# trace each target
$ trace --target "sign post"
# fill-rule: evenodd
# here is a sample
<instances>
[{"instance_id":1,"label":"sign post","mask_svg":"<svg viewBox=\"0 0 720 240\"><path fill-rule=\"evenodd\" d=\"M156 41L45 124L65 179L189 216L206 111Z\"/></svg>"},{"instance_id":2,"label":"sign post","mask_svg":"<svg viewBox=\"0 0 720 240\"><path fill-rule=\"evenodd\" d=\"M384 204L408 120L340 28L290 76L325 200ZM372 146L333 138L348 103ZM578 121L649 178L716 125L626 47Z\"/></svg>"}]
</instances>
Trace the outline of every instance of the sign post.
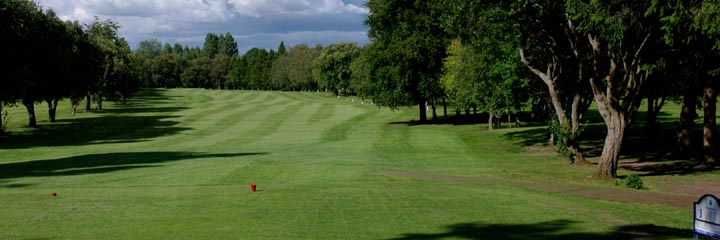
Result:
<instances>
[{"instance_id":1,"label":"sign post","mask_svg":"<svg viewBox=\"0 0 720 240\"><path fill-rule=\"evenodd\" d=\"M694 203L694 238L697 239L701 235L709 236L715 238L720 238L720 215L717 214L720 213L720 209L718 198L712 195L707 194L701 197L698 202Z\"/></svg>"}]
</instances>

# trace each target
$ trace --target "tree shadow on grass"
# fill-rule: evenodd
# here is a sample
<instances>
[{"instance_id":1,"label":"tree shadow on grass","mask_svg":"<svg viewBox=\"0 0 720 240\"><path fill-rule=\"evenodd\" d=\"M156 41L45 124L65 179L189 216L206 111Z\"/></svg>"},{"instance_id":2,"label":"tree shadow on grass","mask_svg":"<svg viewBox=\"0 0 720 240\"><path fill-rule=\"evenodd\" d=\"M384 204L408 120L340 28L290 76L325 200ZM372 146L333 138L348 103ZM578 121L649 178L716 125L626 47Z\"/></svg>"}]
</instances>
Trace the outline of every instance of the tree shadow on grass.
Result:
<instances>
[{"instance_id":1,"label":"tree shadow on grass","mask_svg":"<svg viewBox=\"0 0 720 240\"><path fill-rule=\"evenodd\" d=\"M192 129L184 127L178 127L179 122L168 120L173 117L172 113L187 109L186 107L177 107L178 96L168 96L165 90L159 89L144 89L135 97L131 99L125 104L118 104L100 111L94 111L94 115L86 116L82 113L76 117L58 119L56 123L40 124L37 128L22 132L9 134L0 138L0 149L17 149L41 146L76 146L90 144L115 143L128 143L144 141L152 138L177 134L179 132Z\"/></svg>"},{"instance_id":2,"label":"tree shadow on grass","mask_svg":"<svg viewBox=\"0 0 720 240\"><path fill-rule=\"evenodd\" d=\"M619 168L635 172L641 175L653 176L660 175L691 174L704 171L711 171L715 169L697 169L698 161L695 157L702 153L702 144L701 134L694 134L692 141L695 148L690 150L690 154L680 155L675 152L677 140L676 136L678 123L676 119L667 116L663 114L658 117L658 122L651 131L643 121L635 122L627 128L621 150ZM594 119L589 123L584 123L581 138L581 148L585 157L590 159L600 157L603 147L607 129L596 111L588 111L586 119ZM546 126L511 132L504 134L504 138L526 147L529 146L548 145L549 130ZM701 126L696 126L695 133L702 132ZM639 115L644 116L643 111Z\"/></svg>"},{"instance_id":3,"label":"tree shadow on grass","mask_svg":"<svg viewBox=\"0 0 720 240\"><path fill-rule=\"evenodd\" d=\"M59 120L55 124L41 125L36 129L28 133L12 134L0 139L0 149L18 149L43 146L78 146L90 144L113 143L126 143L146 141L152 138L177 134L182 131L190 130L192 128L180 127L175 126L180 123L176 121L167 121L165 116L102 116L98 117Z\"/></svg>"},{"instance_id":4,"label":"tree shadow on grass","mask_svg":"<svg viewBox=\"0 0 720 240\"><path fill-rule=\"evenodd\" d=\"M10 179L26 177L69 176L78 175L99 174L131 169L157 167L162 166L162 163L185 160L208 158L228 158L268 154L263 152L243 153L213 154L208 154L188 152L126 152L122 153L91 154L55 159L37 160L31 161L0 164L0 179ZM0 186L7 187L24 187L20 185L2 184L0 181Z\"/></svg>"},{"instance_id":5,"label":"tree shadow on grass","mask_svg":"<svg viewBox=\"0 0 720 240\"><path fill-rule=\"evenodd\" d=\"M643 225L629 225L616 227L610 231L597 233L591 232L573 232L573 225L579 223L575 221L561 220L543 222L532 224L495 224L465 223L450 225L446 227L446 231L441 233L427 234L404 234L402 237L392 238L396 240L425 239L443 239L447 238L464 239L491 239L514 240L537 239L595 239L599 240L612 239L669 239L688 238L692 237L692 230L680 229L649 224Z\"/></svg>"}]
</instances>

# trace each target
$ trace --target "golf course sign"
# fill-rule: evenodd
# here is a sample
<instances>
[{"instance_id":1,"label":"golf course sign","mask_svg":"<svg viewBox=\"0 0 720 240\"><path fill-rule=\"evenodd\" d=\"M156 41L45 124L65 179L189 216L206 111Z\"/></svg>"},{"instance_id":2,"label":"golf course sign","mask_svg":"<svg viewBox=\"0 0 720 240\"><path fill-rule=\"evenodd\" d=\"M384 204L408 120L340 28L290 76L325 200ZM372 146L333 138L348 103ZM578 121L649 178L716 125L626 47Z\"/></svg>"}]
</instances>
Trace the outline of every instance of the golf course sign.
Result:
<instances>
[{"instance_id":1,"label":"golf course sign","mask_svg":"<svg viewBox=\"0 0 720 240\"><path fill-rule=\"evenodd\" d=\"M701 197L694 205L694 237L698 238L700 234L708 236L715 238L720 238L720 217L717 212L720 212L720 206L718 206L718 198L712 195L707 194Z\"/></svg>"}]
</instances>

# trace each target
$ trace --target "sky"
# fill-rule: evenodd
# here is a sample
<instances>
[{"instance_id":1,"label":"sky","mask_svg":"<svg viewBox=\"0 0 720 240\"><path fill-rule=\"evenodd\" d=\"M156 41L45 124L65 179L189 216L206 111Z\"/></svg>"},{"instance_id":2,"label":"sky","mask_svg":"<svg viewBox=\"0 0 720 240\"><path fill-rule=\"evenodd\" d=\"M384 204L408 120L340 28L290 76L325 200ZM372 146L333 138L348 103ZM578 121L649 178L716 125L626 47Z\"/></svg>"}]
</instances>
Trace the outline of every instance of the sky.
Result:
<instances>
[{"instance_id":1,"label":"sky","mask_svg":"<svg viewBox=\"0 0 720 240\"><path fill-rule=\"evenodd\" d=\"M127 40L134 50L141 41L154 38L166 43L201 47L208 32L220 34L230 33L234 36L241 54L254 47L276 49L282 40L288 48L303 43L313 46L317 44L327 45L336 42L356 42L361 45L368 43L367 28L363 22L369 11L365 6L366 0L36 0L44 9L53 9L61 19L91 23L97 16L100 20L111 19L121 25L119 34Z\"/></svg>"}]
</instances>

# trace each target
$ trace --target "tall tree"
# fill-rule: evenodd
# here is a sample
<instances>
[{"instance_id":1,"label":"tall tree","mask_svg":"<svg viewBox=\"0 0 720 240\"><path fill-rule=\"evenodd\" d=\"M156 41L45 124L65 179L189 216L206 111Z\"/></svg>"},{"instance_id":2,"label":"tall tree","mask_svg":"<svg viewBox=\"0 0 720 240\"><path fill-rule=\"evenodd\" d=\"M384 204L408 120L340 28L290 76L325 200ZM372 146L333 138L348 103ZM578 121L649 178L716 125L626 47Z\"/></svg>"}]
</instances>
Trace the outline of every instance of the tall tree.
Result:
<instances>
[{"instance_id":1,"label":"tall tree","mask_svg":"<svg viewBox=\"0 0 720 240\"><path fill-rule=\"evenodd\" d=\"M372 52L368 57L370 70L369 75L373 85L371 92L374 103L394 108L405 105L417 104L419 108L419 121L426 121L426 103L441 89L439 81L442 71L442 62L446 55L446 48L449 44L448 34L441 25L441 18L444 13L442 2L438 0L422 1L403 0L399 1L381 0L370 0L367 4L371 12L364 23L369 27L368 34L372 42L370 46Z\"/></svg>"},{"instance_id":2,"label":"tall tree","mask_svg":"<svg viewBox=\"0 0 720 240\"><path fill-rule=\"evenodd\" d=\"M503 4L462 0L446 0L448 14L444 18L445 26L454 37L459 39L454 66L446 69L446 74L450 72L454 83L458 84L451 93L468 107L478 108L482 111L489 113L489 128L492 129L494 117L504 114L508 116L517 112L527 97L526 91L517 91L527 87L526 74L517 53L519 45L519 32L514 23L515 16L505 9Z\"/></svg>"},{"instance_id":3,"label":"tall tree","mask_svg":"<svg viewBox=\"0 0 720 240\"><path fill-rule=\"evenodd\" d=\"M9 52L9 56L13 59L6 59L2 65L9 64L9 78L3 78L9 84L4 84L10 92L8 94L12 99L4 99L12 101L19 98L28 111L28 126L33 127L37 126L34 108L35 101L39 100L40 94L37 90L41 84L40 81L40 75L42 67L46 66L48 54L45 47L48 43L43 40L52 38L43 31L44 25L47 18L38 5L33 2L20 0L18 1L3 1L3 15L8 14L5 17L10 19L3 20L3 23L9 23L7 26L4 24L2 28L7 29L9 45L4 47ZM35 57L38 57L44 61L33 61Z\"/></svg>"},{"instance_id":4,"label":"tall tree","mask_svg":"<svg viewBox=\"0 0 720 240\"><path fill-rule=\"evenodd\" d=\"M351 65L360 55L360 48L354 43L341 43L329 44L327 47L323 48L321 55L313 62L313 73L318 82L318 87L326 89L331 89L336 96L342 91L347 90L350 86L350 81L352 73Z\"/></svg>"},{"instance_id":5,"label":"tall tree","mask_svg":"<svg viewBox=\"0 0 720 240\"><path fill-rule=\"evenodd\" d=\"M162 48L162 44L158 39L152 38L150 39L141 41L138 46L136 53L143 55L147 57L156 57L160 55Z\"/></svg>"},{"instance_id":6,"label":"tall tree","mask_svg":"<svg viewBox=\"0 0 720 240\"><path fill-rule=\"evenodd\" d=\"M212 33L208 33L205 38L205 41L202 49L205 56L209 58L213 58L218 54L220 53L220 39L216 34Z\"/></svg>"},{"instance_id":7,"label":"tall tree","mask_svg":"<svg viewBox=\"0 0 720 240\"><path fill-rule=\"evenodd\" d=\"M279 54L277 55L282 55L286 54L287 50L286 49L286 45L285 47L284 41L281 41L280 45L279 45L277 53Z\"/></svg>"},{"instance_id":8,"label":"tall tree","mask_svg":"<svg viewBox=\"0 0 720 240\"><path fill-rule=\"evenodd\" d=\"M592 68L589 80L598 109L607 127L607 132L601 156L592 177L601 178L616 177L620 151L627 126L631 124L642 100L642 87L646 82L656 61L648 52L657 41L658 25L659 18L654 14L646 14L651 2L645 1L594 1L586 2L578 0L569 0L567 6L569 18L577 25L578 33L587 37L591 47L589 64Z\"/></svg>"},{"instance_id":9,"label":"tall tree","mask_svg":"<svg viewBox=\"0 0 720 240\"><path fill-rule=\"evenodd\" d=\"M101 68L100 75L94 85L89 91L93 94L88 94L88 97L86 105L86 111L90 111L90 95L94 95L96 102L96 110L102 110L102 105L103 97L111 93L113 84L116 79L114 73L116 71L115 66L121 60L117 58L123 58L124 51L120 50L118 42L120 38L117 33L120 26L112 20L99 21L97 17L94 22L89 25L87 31L95 46L99 49L102 56L101 58Z\"/></svg>"},{"instance_id":10,"label":"tall tree","mask_svg":"<svg viewBox=\"0 0 720 240\"><path fill-rule=\"evenodd\" d=\"M703 40L704 38L712 47L707 53L707 58L704 62L703 80L704 85L703 94L704 121L703 142L703 148L704 156L700 167L709 168L713 168L717 163L716 157L717 153L716 144L717 139L716 134L716 107L718 90L720 82L717 78L720 78L720 2L716 1L703 1L701 5L693 9L694 16L694 27L701 30Z\"/></svg>"},{"instance_id":11,"label":"tall tree","mask_svg":"<svg viewBox=\"0 0 720 240\"><path fill-rule=\"evenodd\" d=\"M267 88L269 86L265 83L270 77L270 71L274 60L272 55L266 49L252 48L246 52L246 53L243 57L247 63L247 67L245 72L245 76L246 86L251 89Z\"/></svg>"},{"instance_id":12,"label":"tall tree","mask_svg":"<svg viewBox=\"0 0 720 240\"><path fill-rule=\"evenodd\" d=\"M220 41L219 51L219 55L220 54L230 57L239 55L238 54L238 50L237 43L232 35L228 32L223 36L219 36L219 38L223 41Z\"/></svg>"},{"instance_id":13,"label":"tall tree","mask_svg":"<svg viewBox=\"0 0 720 240\"><path fill-rule=\"evenodd\" d=\"M549 102L555 114L552 126L553 133L559 138L559 147L569 157L572 164L577 165L583 165L588 164L580 148L581 138L581 117L590 105L592 98L587 80L589 66L584 62L587 58L587 45L583 38L576 33L576 27L565 13L565 1L530 1L519 1L515 7L522 10L516 12L520 31L520 43L519 52L522 63L540 80L547 90Z\"/></svg>"}]
</instances>

